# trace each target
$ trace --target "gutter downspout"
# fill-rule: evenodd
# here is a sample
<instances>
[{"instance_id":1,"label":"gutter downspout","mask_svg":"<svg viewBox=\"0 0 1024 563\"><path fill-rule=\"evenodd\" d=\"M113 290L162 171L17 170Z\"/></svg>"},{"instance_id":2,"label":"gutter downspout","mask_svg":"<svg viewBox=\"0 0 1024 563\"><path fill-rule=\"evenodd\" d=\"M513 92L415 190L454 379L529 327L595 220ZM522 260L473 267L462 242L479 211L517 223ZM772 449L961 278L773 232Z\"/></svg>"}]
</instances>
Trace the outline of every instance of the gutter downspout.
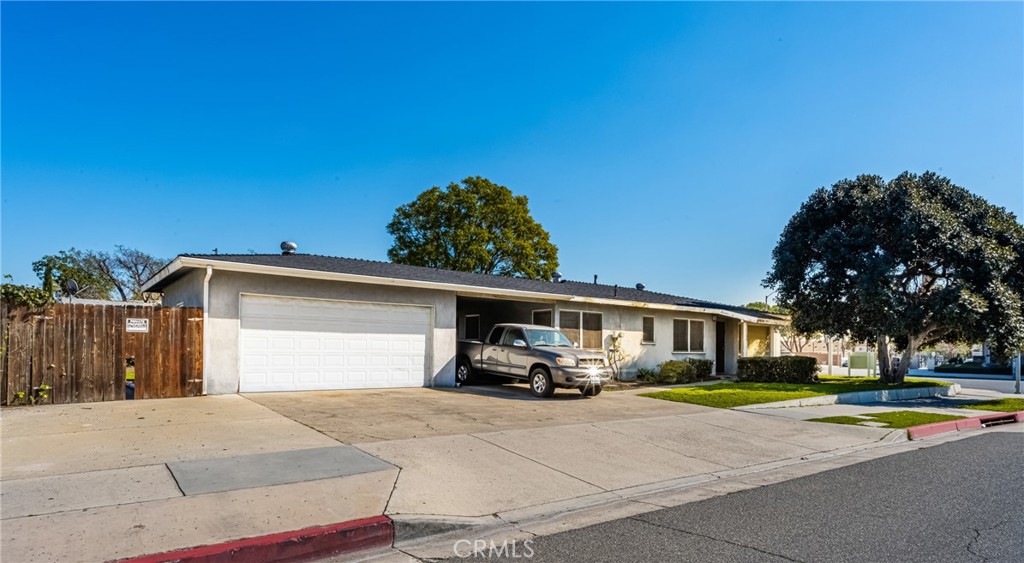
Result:
<instances>
[{"instance_id":1,"label":"gutter downspout","mask_svg":"<svg viewBox=\"0 0 1024 563\"><path fill-rule=\"evenodd\" d=\"M207 389L209 369L209 352L211 348L209 341L209 328L208 324L209 310L209 282L213 274L213 267L207 264L206 271L203 283L203 358L202 362L203 366L202 395L207 395Z\"/></svg>"}]
</instances>

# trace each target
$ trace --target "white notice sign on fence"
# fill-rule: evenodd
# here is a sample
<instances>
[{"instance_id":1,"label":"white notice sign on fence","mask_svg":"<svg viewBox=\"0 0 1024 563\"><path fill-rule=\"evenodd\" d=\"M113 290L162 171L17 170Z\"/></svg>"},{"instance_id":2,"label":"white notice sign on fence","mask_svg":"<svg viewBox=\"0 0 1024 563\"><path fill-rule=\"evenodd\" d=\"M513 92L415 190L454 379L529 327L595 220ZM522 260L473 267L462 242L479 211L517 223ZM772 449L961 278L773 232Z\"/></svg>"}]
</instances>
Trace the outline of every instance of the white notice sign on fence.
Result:
<instances>
[{"instance_id":1,"label":"white notice sign on fence","mask_svg":"<svg viewBox=\"0 0 1024 563\"><path fill-rule=\"evenodd\" d=\"M143 318L126 318L126 332L133 333L149 333L149 319Z\"/></svg>"}]
</instances>

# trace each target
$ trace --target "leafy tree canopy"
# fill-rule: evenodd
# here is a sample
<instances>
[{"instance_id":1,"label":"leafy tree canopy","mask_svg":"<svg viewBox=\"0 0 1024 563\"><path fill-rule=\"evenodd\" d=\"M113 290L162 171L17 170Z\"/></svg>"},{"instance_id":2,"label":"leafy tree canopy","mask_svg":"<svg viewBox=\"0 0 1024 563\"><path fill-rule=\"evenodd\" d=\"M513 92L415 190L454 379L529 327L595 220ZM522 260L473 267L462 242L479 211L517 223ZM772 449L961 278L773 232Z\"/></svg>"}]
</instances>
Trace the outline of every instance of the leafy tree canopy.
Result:
<instances>
[{"instance_id":1,"label":"leafy tree canopy","mask_svg":"<svg viewBox=\"0 0 1024 563\"><path fill-rule=\"evenodd\" d=\"M13 307L23 306L32 307L39 307L47 304L52 301L52 293L46 291L41 288L15 284L11 275L7 274L3 276L4 281L0 286L0 300L6 304Z\"/></svg>"},{"instance_id":2,"label":"leafy tree canopy","mask_svg":"<svg viewBox=\"0 0 1024 563\"><path fill-rule=\"evenodd\" d=\"M746 308L770 313L784 315L789 313L777 305L772 305L759 301L754 301L742 306Z\"/></svg>"},{"instance_id":3,"label":"leafy tree canopy","mask_svg":"<svg viewBox=\"0 0 1024 563\"><path fill-rule=\"evenodd\" d=\"M164 261L138 250L117 245L113 253L94 251L83 251L73 248L44 256L33 263L33 269L42 283L42 289L48 292L64 289L69 280L74 280L81 290L77 297L97 299L107 299L116 298L124 301L142 299L141 285L159 270Z\"/></svg>"},{"instance_id":4,"label":"leafy tree canopy","mask_svg":"<svg viewBox=\"0 0 1024 563\"><path fill-rule=\"evenodd\" d=\"M879 348L880 368L884 380L898 382L905 377L910 358L919 346L943 340L990 341L1000 354L1024 345L1024 228L1011 213L930 172L918 175L907 172L887 182L877 176L865 175L816 190L787 224L773 253L773 265L763 284L777 290L777 303L790 311L794 329L804 333L819 332L875 341ZM888 347L892 343L905 354L897 369L889 366Z\"/></svg>"},{"instance_id":5,"label":"leafy tree canopy","mask_svg":"<svg viewBox=\"0 0 1024 563\"><path fill-rule=\"evenodd\" d=\"M527 197L514 195L509 189L481 177L468 177L459 184L451 183L445 188L434 187L421 193L414 201L399 207L386 229L395 239L387 254L393 262L412 265L534 279L549 279L558 267L557 247L550 242L548 232L530 216Z\"/></svg>"}]
</instances>

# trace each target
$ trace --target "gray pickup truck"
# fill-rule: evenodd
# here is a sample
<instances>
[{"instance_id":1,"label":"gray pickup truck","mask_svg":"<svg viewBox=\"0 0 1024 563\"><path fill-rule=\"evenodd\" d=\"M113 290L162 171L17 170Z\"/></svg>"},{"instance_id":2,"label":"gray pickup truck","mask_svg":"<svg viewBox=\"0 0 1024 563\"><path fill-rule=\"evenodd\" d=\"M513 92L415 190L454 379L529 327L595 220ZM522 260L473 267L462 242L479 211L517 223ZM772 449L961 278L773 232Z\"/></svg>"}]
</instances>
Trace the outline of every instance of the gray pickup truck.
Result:
<instances>
[{"instance_id":1,"label":"gray pickup truck","mask_svg":"<svg viewBox=\"0 0 1024 563\"><path fill-rule=\"evenodd\" d=\"M585 396L594 396L600 393L603 385L610 379L610 372L604 354L576 349L574 343L556 329L545 326L522 324L497 324L484 341L459 340L457 348L456 381L461 385L480 373L500 376L528 382L533 395L540 397L550 397L556 388L577 388Z\"/></svg>"}]
</instances>

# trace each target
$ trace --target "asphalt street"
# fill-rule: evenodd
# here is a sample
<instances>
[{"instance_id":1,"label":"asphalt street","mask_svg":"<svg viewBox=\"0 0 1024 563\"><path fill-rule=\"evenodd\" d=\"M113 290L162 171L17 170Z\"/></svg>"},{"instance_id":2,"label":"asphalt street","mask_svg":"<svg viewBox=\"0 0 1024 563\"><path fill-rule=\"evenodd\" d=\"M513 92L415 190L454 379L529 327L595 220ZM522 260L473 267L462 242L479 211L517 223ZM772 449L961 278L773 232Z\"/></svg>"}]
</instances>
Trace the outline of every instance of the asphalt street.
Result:
<instances>
[{"instance_id":1,"label":"asphalt street","mask_svg":"<svg viewBox=\"0 0 1024 563\"><path fill-rule=\"evenodd\" d=\"M530 544L517 546L516 558L506 551L506 559L527 559L538 562L669 561L717 562L770 561L837 562L915 561L929 562L1024 561L1024 433L989 431L970 438L882 458L781 483L532 540Z\"/></svg>"}]
</instances>

